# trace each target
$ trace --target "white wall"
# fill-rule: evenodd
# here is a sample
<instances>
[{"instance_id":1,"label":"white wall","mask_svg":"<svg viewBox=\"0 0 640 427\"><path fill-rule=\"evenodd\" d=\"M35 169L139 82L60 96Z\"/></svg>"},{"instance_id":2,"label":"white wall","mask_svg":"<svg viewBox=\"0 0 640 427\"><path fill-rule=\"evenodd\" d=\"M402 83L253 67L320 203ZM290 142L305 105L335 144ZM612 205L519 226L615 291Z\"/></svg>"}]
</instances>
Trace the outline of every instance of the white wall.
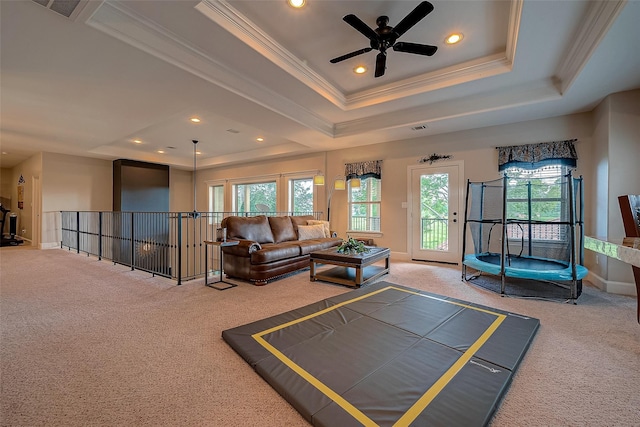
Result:
<instances>
[{"instance_id":1,"label":"white wall","mask_svg":"<svg viewBox=\"0 0 640 427\"><path fill-rule=\"evenodd\" d=\"M317 209L326 212L327 189L335 175L344 175L344 163L383 159L382 207L383 235L376 238L376 244L388 247L397 254L407 253L407 210L401 206L407 199L407 168L418 164L418 159L433 153L453 155L453 160L465 163L461 186L468 180L481 181L499 178L495 147L578 138L576 146L579 157L577 175L585 175L586 235L621 235L622 228L617 201L617 195L640 192L640 171L638 167L640 136L640 90L609 96L592 112L449 133L350 149L332 151L225 167L216 167L199 170L196 177L198 211L208 211L207 181L229 181L266 175L279 176L304 171L322 171L327 179L327 186L318 188ZM49 213L61 210L112 210L112 162L50 153L43 153L30 159L12 169L11 180L16 182L22 172L29 187L32 176L42 176L42 210ZM170 210L175 211L191 211L193 207L193 172L172 168L170 175ZM614 280L632 288L630 268L625 265L614 265L605 258L600 259L586 251L586 265L606 282ZM332 229L345 237L347 226L346 191L335 191L332 200ZM30 214L24 209L21 213L20 224L31 224ZM17 211L17 190L12 186L12 209ZM25 188L25 207L29 205L32 190ZM45 243L59 242L58 235L47 235Z\"/></svg>"},{"instance_id":2,"label":"white wall","mask_svg":"<svg viewBox=\"0 0 640 427\"><path fill-rule=\"evenodd\" d=\"M189 212L193 210L193 189L192 172L174 168L170 168L170 206L169 208L171 212ZM206 191L197 196L206 201L207 196Z\"/></svg>"},{"instance_id":3,"label":"white wall","mask_svg":"<svg viewBox=\"0 0 640 427\"><path fill-rule=\"evenodd\" d=\"M618 196L630 194L640 194L640 90L609 95L609 124L608 157L609 163L608 172L608 207L610 214L608 218L607 235L608 239L622 239L625 235L619 205ZM620 284L633 283L632 267L614 259L610 259L607 266L607 274L608 286L627 287ZM633 293L635 286L629 286L629 292L622 293Z\"/></svg>"},{"instance_id":4,"label":"white wall","mask_svg":"<svg viewBox=\"0 0 640 427\"><path fill-rule=\"evenodd\" d=\"M579 156L577 176L587 170L591 161L592 125L590 112L573 115L544 119L425 137L411 140L391 142L367 147L327 152L328 177L344 173L344 163L371 160L383 160L382 175L382 211L381 216L383 235L375 239L378 245L388 247L398 255L408 253L406 233L407 227L407 211L401 204L407 201L407 168L418 164L420 158L434 153L452 155L452 161L464 161L464 175L460 183L462 193L466 188L466 180L477 181L493 180L499 177L496 147L579 138L576 147ZM336 230L344 236L347 228L347 199L346 192L335 192L332 201L332 229ZM447 160L434 163L434 165L446 165ZM459 221L459 228L462 235L463 221ZM460 206L462 213L465 206ZM590 183L586 183L587 191Z\"/></svg>"},{"instance_id":5,"label":"white wall","mask_svg":"<svg viewBox=\"0 0 640 427\"><path fill-rule=\"evenodd\" d=\"M38 245L42 248L58 247L61 240L61 226L60 211L108 211L112 209L112 177L112 161L44 152L42 156L42 175L41 180L42 198L41 241Z\"/></svg>"},{"instance_id":6,"label":"white wall","mask_svg":"<svg viewBox=\"0 0 640 427\"><path fill-rule=\"evenodd\" d=\"M264 176L284 177L288 174L305 171L325 171L325 153L315 153L310 155L285 158L226 167L220 167L198 170L197 175L197 211L208 211L207 188L207 181L223 181L227 182L238 179L259 177ZM231 209L230 200L225 200L225 210L230 211ZM321 210L325 209L325 203L323 200L319 205L318 209ZM321 195L320 197L324 197L324 187L318 187ZM285 179L277 179L276 182L283 183Z\"/></svg>"}]
</instances>

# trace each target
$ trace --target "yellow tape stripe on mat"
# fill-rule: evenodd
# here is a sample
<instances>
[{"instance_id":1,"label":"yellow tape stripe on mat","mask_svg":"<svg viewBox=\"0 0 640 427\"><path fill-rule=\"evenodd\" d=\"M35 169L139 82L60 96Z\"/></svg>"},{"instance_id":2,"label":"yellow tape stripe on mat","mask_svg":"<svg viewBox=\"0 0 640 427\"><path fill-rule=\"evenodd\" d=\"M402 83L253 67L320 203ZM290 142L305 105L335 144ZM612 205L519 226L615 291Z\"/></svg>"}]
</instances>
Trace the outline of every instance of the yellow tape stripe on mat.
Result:
<instances>
[{"instance_id":1,"label":"yellow tape stripe on mat","mask_svg":"<svg viewBox=\"0 0 640 427\"><path fill-rule=\"evenodd\" d=\"M327 386L266 341L263 336L329 312L339 308L391 289L433 299L494 315L496 319L487 329L440 378L394 425L398 427L407 426L421 413L484 344L504 320L507 316L480 308L403 289L392 286L389 286L367 294L337 304L314 313L268 329L252 335L255 340L283 363L341 407L353 417L365 426L377 426L377 424L345 399Z\"/></svg>"},{"instance_id":2,"label":"yellow tape stripe on mat","mask_svg":"<svg viewBox=\"0 0 640 427\"><path fill-rule=\"evenodd\" d=\"M431 402L464 366L491 336L504 320L507 316L495 313L498 317L474 343L436 382L394 425L394 427L407 426L411 424L418 416Z\"/></svg>"},{"instance_id":3,"label":"yellow tape stripe on mat","mask_svg":"<svg viewBox=\"0 0 640 427\"><path fill-rule=\"evenodd\" d=\"M298 365L292 361L283 354L268 343L261 337L254 337L257 341L295 372L337 404L365 426L372 427L377 426L377 424L345 399Z\"/></svg>"}]
</instances>

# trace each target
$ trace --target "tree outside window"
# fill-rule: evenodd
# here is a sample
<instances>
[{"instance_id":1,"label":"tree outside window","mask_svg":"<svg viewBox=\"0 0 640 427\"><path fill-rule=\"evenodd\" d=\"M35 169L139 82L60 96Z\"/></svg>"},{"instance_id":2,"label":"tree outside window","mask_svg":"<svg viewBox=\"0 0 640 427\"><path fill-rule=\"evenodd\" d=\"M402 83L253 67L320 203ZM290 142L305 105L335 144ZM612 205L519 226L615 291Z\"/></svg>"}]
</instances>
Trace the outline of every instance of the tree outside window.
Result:
<instances>
[{"instance_id":1,"label":"tree outside window","mask_svg":"<svg viewBox=\"0 0 640 427\"><path fill-rule=\"evenodd\" d=\"M529 218L529 208L531 212L530 219L535 222L560 222L565 205L568 201L565 187L562 183L562 176L568 174L566 166L557 165L555 166L547 166L533 170L525 170L514 168L510 168L505 171L507 178L507 189L506 209L507 219L514 220L525 220ZM548 240L555 241L564 239L561 235L563 228L560 224L542 224L536 228L534 233L529 237L533 240ZM523 228L515 225L508 228L507 233L509 238L521 238L523 233L527 234ZM531 203L529 207L529 192Z\"/></svg>"},{"instance_id":2,"label":"tree outside window","mask_svg":"<svg viewBox=\"0 0 640 427\"><path fill-rule=\"evenodd\" d=\"M306 214L312 212L314 208L313 201L313 178L302 178L298 179L289 179L289 210L295 214Z\"/></svg>"},{"instance_id":3,"label":"tree outside window","mask_svg":"<svg viewBox=\"0 0 640 427\"><path fill-rule=\"evenodd\" d=\"M361 180L361 186L353 189L349 180L349 231L374 232L380 232L381 192L381 180L376 178L367 178Z\"/></svg>"},{"instance_id":4,"label":"tree outside window","mask_svg":"<svg viewBox=\"0 0 640 427\"><path fill-rule=\"evenodd\" d=\"M252 183L242 184L238 184L234 185L234 203L237 212L241 213L256 212L265 212L265 209L258 208L258 205L263 205L267 207L266 212L276 212L277 208L277 190L276 181L271 182Z\"/></svg>"}]
</instances>

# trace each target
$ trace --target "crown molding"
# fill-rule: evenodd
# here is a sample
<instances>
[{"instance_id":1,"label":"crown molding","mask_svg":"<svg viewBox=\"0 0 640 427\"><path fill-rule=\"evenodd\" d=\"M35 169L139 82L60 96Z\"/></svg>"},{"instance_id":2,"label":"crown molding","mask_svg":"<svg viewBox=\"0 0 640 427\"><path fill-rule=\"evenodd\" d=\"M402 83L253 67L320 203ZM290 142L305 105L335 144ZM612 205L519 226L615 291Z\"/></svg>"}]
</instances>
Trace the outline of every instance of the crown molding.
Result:
<instances>
[{"instance_id":1,"label":"crown molding","mask_svg":"<svg viewBox=\"0 0 640 427\"><path fill-rule=\"evenodd\" d=\"M345 110L351 110L370 106L432 91L476 80L509 72L512 70L512 63L503 53L499 53L442 69L432 72L358 92L348 96Z\"/></svg>"},{"instance_id":2,"label":"crown molding","mask_svg":"<svg viewBox=\"0 0 640 427\"><path fill-rule=\"evenodd\" d=\"M513 0L511 4L509 19L507 38L506 43L505 56L512 66L515 60L517 44L519 33L524 0Z\"/></svg>"},{"instance_id":3,"label":"crown molding","mask_svg":"<svg viewBox=\"0 0 640 427\"><path fill-rule=\"evenodd\" d=\"M417 124L428 124L443 120L448 120L508 109L562 98L551 78L543 80L488 93L483 93L447 101L443 101L417 108L406 109L389 114L388 113L339 123L335 125L335 138L350 136L373 131L413 126Z\"/></svg>"},{"instance_id":4,"label":"crown molding","mask_svg":"<svg viewBox=\"0 0 640 427\"><path fill-rule=\"evenodd\" d=\"M200 12L276 65L337 106L345 105L345 97L341 92L313 70L303 61L287 50L224 0L203 0L194 7Z\"/></svg>"},{"instance_id":5,"label":"crown molding","mask_svg":"<svg viewBox=\"0 0 640 427\"><path fill-rule=\"evenodd\" d=\"M346 95L317 74L307 64L300 60L270 37L247 18L232 7L224 0L202 0L195 8L269 60L333 104L344 111L348 111L379 104L500 74L511 71L513 66L521 17L523 0L512 0L511 4L505 52L485 57L374 88Z\"/></svg>"},{"instance_id":6,"label":"crown molding","mask_svg":"<svg viewBox=\"0 0 640 427\"><path fill-rule=\"evenodd\" d=\"M558 68L554 78L556 80L559 90L563 95L568 90L580 73L612 25L627 2L626 0L608 0L604 1L591 2L585 18L576 36L576 40L563 56L564 59Z\"/></svg>"},{"instance_id":7,"label":"crown molding","mask_svg":"<svg viewBox=\"0 0 640 427\"><path fill-rule=\"evenodd\" d=\"M121 3L105 0L85 22L90 26L216 85L287 118L329 136L333 136L333 124L300 105L260 84L235 70L230 69L156 23L138 14Z\"/></svg>"}]
</instances>

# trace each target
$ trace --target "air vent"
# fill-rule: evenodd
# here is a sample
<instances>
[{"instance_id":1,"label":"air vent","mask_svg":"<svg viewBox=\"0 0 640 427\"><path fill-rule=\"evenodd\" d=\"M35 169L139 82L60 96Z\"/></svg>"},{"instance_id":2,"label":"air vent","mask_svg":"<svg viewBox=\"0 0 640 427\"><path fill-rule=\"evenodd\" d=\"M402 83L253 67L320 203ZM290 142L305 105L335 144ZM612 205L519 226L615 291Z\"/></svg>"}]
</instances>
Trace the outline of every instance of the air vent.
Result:
<instances>
[{"instance_id":1,"label":"air vent","mask_svg":"<svg viewBox=\"0 0 640 427\"><path fill-rule=\"evenodd\" d=\"M419 126L415 126L411 128L414 131L418 131L422 130L427 129L427 125L417 125Z\"/></svg>"},{"instance_id":2,"label":"air vent","mask_svg":"<svg viewBox=\"0 0 640 427\"><path fill-rule=\"evenodd\" d=\"M31 0L43 6L68 18L70 18L73 13L81 2L81 0Z\"/></svg>"},{"instance_id":3,"label":"air vent","mask_svg":"<svg viewBox=\"0 0 640 427\"><path fill-rule=\"evenodd\" d=\"M227 132L237 134L241 132L235 129L227 129Z\"/></svg>"}]
</instances>

